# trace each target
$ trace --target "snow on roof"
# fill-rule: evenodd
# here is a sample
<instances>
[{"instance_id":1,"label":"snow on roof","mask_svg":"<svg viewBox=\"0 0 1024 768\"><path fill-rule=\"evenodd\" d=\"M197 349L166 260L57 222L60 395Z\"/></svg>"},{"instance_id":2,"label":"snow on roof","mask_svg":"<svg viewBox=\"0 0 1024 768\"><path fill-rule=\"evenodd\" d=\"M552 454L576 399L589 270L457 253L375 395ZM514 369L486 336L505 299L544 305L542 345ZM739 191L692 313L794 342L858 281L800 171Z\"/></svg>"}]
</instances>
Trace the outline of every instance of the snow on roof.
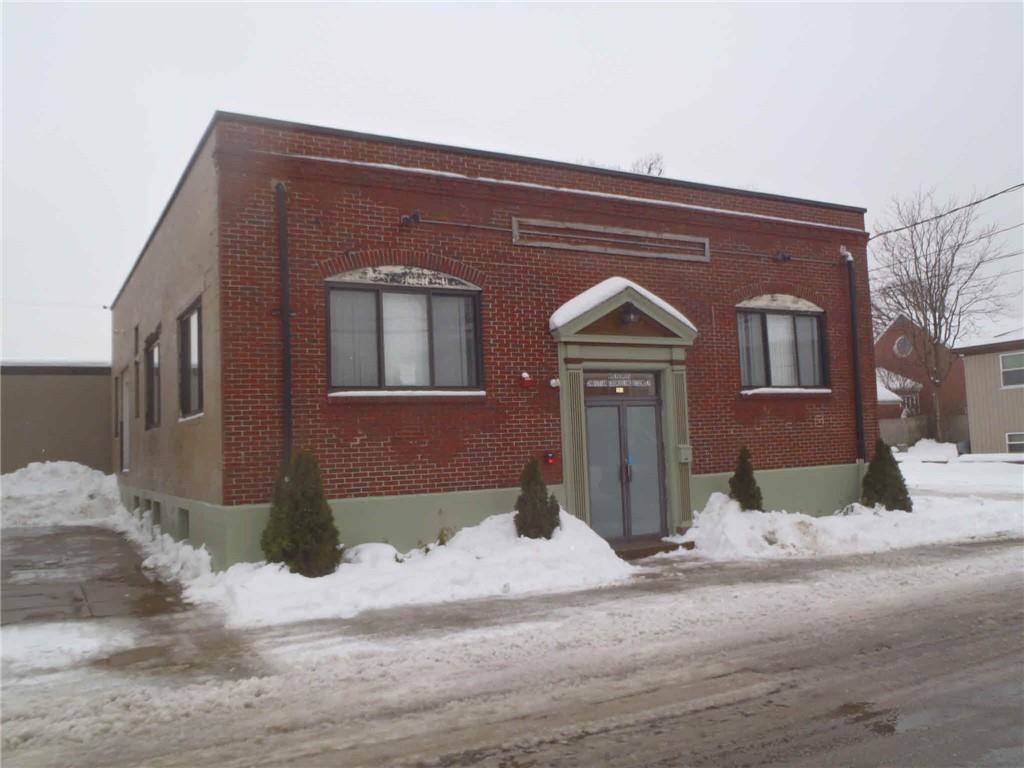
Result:
<instances>
[{"instance_id":1,"label":"snow on roof","mask_svg":"<svg viewBox=\"0 0 1024 768\"><path fill-rule=\"evenodd\" d=\"M876 378L888 389L895 392L904 391L918 391L922 389L923 384L905 375L890 370L880 366L876 368Z\"/></svg>"},{"instance_id":2,"label":"snow on roof","mask_svg":"<svg viewBox=\"0 0 1024 768\"><path fill-rule=\"evenodd\" d=\"M687 317L670 304L646 289L634 282L622 277L610 277L574 297L559 307L551 316L549 323L550 330L554 331L584 314L594 307L611 298L628 288L632 289L696 332L697 328Z\"/></svg>"},{"instance_id":3,"label":"snow on roof","mask_svg":"<svg viewBox=\"0 0 1024 768\"><path fill-rule=\"evenodd\" d=\"M877 398L877 403L902 403L902 398L898 395L887 388L882 382L880 378L876 378Z\"/></svg>"},{"instance_id":4,"label":"snow on roof","mask_svg":"<svg viewBox=\"0 0 1024 768\"><path fill-rule=\"evenodd\" d=\"M1008 343L1011 342L1024 342L1024 325L1013 328L996 333L991 333L970 338L957 345L957 350L962 350L977 347Z\"/></svg>"}]
</instances>

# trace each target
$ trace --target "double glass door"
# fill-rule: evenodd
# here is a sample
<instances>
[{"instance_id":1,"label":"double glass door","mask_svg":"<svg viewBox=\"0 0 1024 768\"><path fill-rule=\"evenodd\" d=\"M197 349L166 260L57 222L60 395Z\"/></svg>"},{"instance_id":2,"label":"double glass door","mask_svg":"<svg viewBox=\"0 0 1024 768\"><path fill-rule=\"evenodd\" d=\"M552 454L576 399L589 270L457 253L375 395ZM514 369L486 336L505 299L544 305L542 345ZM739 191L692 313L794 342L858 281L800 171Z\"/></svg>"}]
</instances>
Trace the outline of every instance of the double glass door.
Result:
<instances>
[{"instance_id":1,"label":"double glass door","mask_svg":"<svg viewBox=\"0 0 1024 768\"><path fill-rule=\"evenodd\" d=\"M587 374L585 378L590 517L592 528L606 539L618 541L661 536L666 533L660 410L655 375L651 373L615 373Z\"/></svg>"}]
</instances>

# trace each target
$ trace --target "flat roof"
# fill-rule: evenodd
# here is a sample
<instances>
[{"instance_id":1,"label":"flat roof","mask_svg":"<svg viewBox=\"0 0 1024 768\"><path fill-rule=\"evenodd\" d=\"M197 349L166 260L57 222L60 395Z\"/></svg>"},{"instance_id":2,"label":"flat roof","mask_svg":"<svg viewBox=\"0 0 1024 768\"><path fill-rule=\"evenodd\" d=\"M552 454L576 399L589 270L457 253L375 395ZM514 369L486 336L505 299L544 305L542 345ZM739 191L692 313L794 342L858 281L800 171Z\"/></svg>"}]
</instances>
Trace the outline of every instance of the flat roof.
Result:
<instances>
[{"instance_id":1,"label":"flat roof","mask_svg":"<svg viewBox=\"0 0 1024 768\"><path fill-rule=\"evenodd\" d=\"M223 119L281 129L311 132L325 135L384 143L408 147L440 151L469 156L547 166L561 169L699 190L741 195L749 197L809 205L822 208L864 214L866 208L816 200L657 176L535 157L396 137L322 126L225 111L216 111L213 120Z\"/></svg>"},{"instance_id":2,"label":"flat roof","mask_svg":"<svg viewBox=\"0 0 1024 768\"><path fill-rule=\"evenodd\" d=\"M245 123L283 130L302 131L332 136L377 142L422 149L441 151L468 156L533 164L596 175L636 180L651 184L738 195L753 198L800 204L833 210L863 214L867 208L802 198L649 175L534 157L402 138L322 126L221 110L217 110L204 131L169 198L125 279L111 303L111 308L117 302L166 216L207 139L215 126L221 120Z\"/></svg>"}]
</instances>

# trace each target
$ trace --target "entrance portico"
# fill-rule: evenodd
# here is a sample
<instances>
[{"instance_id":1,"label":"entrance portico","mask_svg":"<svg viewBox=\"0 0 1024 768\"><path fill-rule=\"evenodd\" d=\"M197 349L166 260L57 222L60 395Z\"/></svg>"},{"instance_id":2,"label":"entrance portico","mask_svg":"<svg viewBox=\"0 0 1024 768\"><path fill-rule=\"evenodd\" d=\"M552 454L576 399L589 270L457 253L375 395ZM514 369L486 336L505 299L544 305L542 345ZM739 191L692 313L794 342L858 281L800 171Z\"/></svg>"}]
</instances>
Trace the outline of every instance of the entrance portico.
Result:
<instances>
[{"instance_id":1,"label":"entrance portico","mask_svg":"<svg viewBox=\"0 0 1024 768\"><path fill-rule=\"evenodd\" d=\"M612 542L625 544L655 539L670 533L690 515L690 467L692 455L689 438L685 352L697 336L697 329L680 311L641 286L623 278L613 276L562 305L551 317L550 330L558 343L561 392L560 407L566 508Z\"/></svg>"}]
</instances>

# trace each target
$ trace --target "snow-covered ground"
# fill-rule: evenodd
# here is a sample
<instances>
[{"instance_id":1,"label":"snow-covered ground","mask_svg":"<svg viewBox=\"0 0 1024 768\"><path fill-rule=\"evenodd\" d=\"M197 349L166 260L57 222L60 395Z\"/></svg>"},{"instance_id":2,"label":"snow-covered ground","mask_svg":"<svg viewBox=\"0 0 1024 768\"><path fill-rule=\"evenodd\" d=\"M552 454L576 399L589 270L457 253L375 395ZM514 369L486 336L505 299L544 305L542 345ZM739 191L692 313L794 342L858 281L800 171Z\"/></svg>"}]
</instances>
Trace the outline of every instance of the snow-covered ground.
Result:
<instances>
[{"instance_id":1,"label":"snow-covered ground","mask_svg":"<svg viewBox=\"0 0 1024 768\"><path fill-rule=\"evenodd\" d=\"M619 560L606 542L573 516L562 513L562 524L550 541L517 538L511 513L490 517L479 525L460 530L449 542L400 554L384 543L353 548L333 575L309 580L277 564L241 563L221 572L211 572L208 552L174 540L152 525L147 515L135 516L121 507L114 478L70 462L32 465L2 478L3 526L91 523L116 529L138 545L146 555L144 565L164 579L179 581L188 601L220 611L229 627L263 626L308 620L352 617L366 610L494 597L570 591L620 584L645 570ZM723 495L715 494L681 540L694 544L694 550L677 550L668 557L727 560L855 554L976 538L1024 536L1024 464L956 462L955 447L924 441L904 455L901 467L916 505L912 513L854 506L830 516L817 517L781 511L745 512ZM930 463L942 456L948 463Z\"/></svg>"},{"instance_id":2,"label":"snow-covered ground","mask_svg":"<svg viewBox=\"0 0 1024 768\"><path fill-rule=\"evenodd\" d=\"M176 578L209 609L134 622L102 619L3 628L3 758L12 765L254 764L271 758L279 763L333 749L331 764L396 737L441 740L438 750L453 748L452 723L501 723L562 712L588 712L601 703L646 697L671 674L673 687L732 668L731 650L752 638L775 642L791 637L814 637L826 647L857 627L903 613L908 601L969 601L976 590L1018 582L1022 567L1020 546L1002 543L960 547L823 558L814 555L870 551L950 538L1021 534L1022 466L982 464L936 465L902 464L915 500L914 514L866 511L823 519L777 513L734 513L720 498L705 511L704 535L709 542L715 515L727 521L720 541L745 562L713 563L700 551L646 565L639 572L621 563L612 588L579 589L605 565L605 553L585 526L570 518L552 543L516 541L507 515L455 536L445 547L412 553L400 564L386 545L357 549L335 577L306 581L273 566L250 564L212 575L203 550L182 547L120 509L112 481L83 468L46 466L3 478L3 524L92 522L117 528L140 544L156 571ZM352 619L266 626L271 608L292 602L285 619L358 614ZM931 469L954 467L961 480L957 497L934 489ZM146 663L131 664L132 649L153 651ZM407 604L408 609L370 614L365 608ZM518 599L536 586L549 594L540 600ZM774 694L767 681L758 699ZM125 668L105 663L116 655Z\"/></svg>"},{"instance_id":3,"label":"snow-covered ground","mask_svg":"<svg viewBox=\"0 0 1024 768\"><path fill-rule=\"evenodd\" d=\"M478 525L461 529L444 545L433 545L401 554L386 544L361 545L350 552L334 574L314 580L295 574L280 564L239 563L222 572L212 572L208 551L175 540L152 525L149 514L134 516L120 505L115 478L71 462L36 463L1 478L3 526L89 524L113 528L140 546L146 556L143 564L164 579L181 582L186 600L223 611L229 626L255 626L327 618L348 618L365 610L497 596L567 591L613 585L629 579L637 569L617 557L609 545L582 522L565 512L551 540L517 538L512 513L491 516Z\"/></svg>"}]
</instances>

